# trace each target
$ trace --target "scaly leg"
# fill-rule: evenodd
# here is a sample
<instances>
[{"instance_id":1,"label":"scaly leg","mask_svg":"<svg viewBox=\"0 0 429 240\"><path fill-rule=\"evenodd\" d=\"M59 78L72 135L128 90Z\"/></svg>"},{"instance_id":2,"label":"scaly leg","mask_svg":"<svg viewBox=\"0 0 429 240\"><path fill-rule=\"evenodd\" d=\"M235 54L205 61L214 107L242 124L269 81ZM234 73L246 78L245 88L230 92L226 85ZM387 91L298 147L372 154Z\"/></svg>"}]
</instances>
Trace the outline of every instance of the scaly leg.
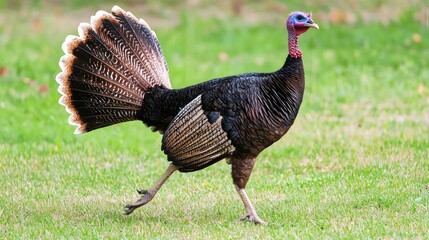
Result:
<instances>
[{"instance_id":1,"label":"scaly leg","mask_svg":"<svg viewBox=\"0 0 429 240\"><path fill-rule=\"evenodd\" d=\"M256 223L257 224L267 224L266 222L259 218L251 202L246 193L244 188L242 188L240 189L236 184L235 186L237 191L247 211L247 213L239 220L243 221L247 219L252 222Z\"/></svg>"},{"instance_id":2,"label":"scaly leg","mask_svg":"<svg viewBox=\"0 0 429 240\"><path fill-rule=\"evenodd\" d=\"M232 172L232 176L234 184L239 195L247 211L246 215L239 220L243 220L247 219L252 222L259 224L265 224L267 223L260 219L255 210L252 204L245 191L246 186L252 171L256 159L253 157L246 157L242 158L238 157L231 157Z\"/></svg>"},{"instance_id":3,"label":"scaly leg","mask_svg":"<svg viewBox=\"0 0 429 240\"><path fill-rule=\"evenodd\" d=\"M149 190L137 190L139 194L140 194L144 195L138 200L135 203L125 206L125 214L127 215L131 214L134 210L146 204L152 200L155 195L161 187L172 174L174 172L179 168L171 163L168 168L155 185Z\"/></svg>"}]
</instances>

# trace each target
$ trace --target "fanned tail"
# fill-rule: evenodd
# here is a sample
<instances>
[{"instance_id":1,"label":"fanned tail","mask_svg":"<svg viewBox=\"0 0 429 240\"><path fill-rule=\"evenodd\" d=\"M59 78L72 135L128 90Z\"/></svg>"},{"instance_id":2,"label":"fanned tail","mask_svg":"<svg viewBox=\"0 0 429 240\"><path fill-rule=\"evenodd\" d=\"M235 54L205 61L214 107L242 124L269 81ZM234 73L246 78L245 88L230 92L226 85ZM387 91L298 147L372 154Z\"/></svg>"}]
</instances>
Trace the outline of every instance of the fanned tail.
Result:
<instances>
[{"instance_id":1,"label":"fanned tail","mask_svg":"<svg viewBox=\"0 0 429 240\"><path fill-rule=\"evenodd\" d=\"M150 87L161 86L171 89L167 65L159 43L155 34L143 19L138 19L131 14L114 5L111 14L103 11L98 11L95 16L91 17L91 23L81 23L78 28L79 36L67 36L62 46L65 55L60 59L60 65L62 72L57 75L56 80L60 85L58 90L62 95L59 101L71 115L69 119L69 123L77 126L76 134L88 132L95 129L127 121L137 120L137 116L140 110L145 93Z\"/></svg>"}]
</instances>

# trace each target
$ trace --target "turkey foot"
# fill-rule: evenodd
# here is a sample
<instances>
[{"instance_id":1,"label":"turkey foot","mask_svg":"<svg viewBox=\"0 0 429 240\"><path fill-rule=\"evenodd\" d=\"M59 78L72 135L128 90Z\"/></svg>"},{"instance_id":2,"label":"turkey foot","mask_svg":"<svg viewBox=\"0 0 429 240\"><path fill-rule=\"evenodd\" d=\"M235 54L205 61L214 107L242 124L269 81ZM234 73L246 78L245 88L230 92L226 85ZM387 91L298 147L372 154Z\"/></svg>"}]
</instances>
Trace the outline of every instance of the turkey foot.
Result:
<instances>
[{"instance_id":1,"label":"turkey foot","mask_svg":"<svg viewBox=\"0 0 429 240\"><path fill-rule=\"evenodd\" d=\"M247 211L247 213L239 220L243 221L247 219L251 222L253 222L256 224L267 224L266 222L259 218L259 217L256 212L256 211L253 206L244 189L245 188L239 188L236 184L236 189L240 196Z\"/></svg>"},{"instance_id":2,"label":"turkey foot","mask_svg":"<svg viewBox=\"0 0 429 240\"><path fill-rule=\"evenodd\" d=\"M171 175L172 173L178 169L178 167L172 164L170 164L168 168L155 185L149 190L137 190L137 192L143 196L138 200L135 203L131 204L125 206L125 210L124 214L127 215L131 214L134 210L150 202L154 197L161 187Z\"/></svg>"},{"instance_id":3,"label":"turkey foot","mask_svg":"<svg viewBox=\"0 0 429 240\"><path fill-rule=\"evenodd\" d=\"M152 200L155 195L146 190L140 190L142 191L137 190L140 194L144 194L141 198L134 203L129 205L125 206L125 213L123 214L127 215L131 214L134 210L146 204Z\"/></svg>"},{"instance_id":4,"label":"turkey foot","mask_svg":"<svg viewBox=\"0 0 429 240\"><path fill-rule=\"evenodd\" d=\"M259 218L260 217L256 214L254 214L247 212L244 216L240 218L240 221L245 221L247 218L250 222L254 222L256 224L260 224L265 225L268 223Z\"/></svg>"}]
</instances>

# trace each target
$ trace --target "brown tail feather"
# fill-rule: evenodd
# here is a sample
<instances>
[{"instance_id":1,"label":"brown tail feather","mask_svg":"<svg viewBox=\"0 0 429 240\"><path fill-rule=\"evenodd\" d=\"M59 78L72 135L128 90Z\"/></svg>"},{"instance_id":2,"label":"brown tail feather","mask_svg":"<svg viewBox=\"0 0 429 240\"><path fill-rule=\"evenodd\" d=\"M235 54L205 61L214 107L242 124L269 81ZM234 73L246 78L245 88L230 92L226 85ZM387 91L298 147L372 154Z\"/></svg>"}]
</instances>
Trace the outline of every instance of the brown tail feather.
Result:
<instances>
[{"instance_id":1,"label":"brown tail feather","mask_svg":"<svg viewBox=\"0 0 429 240\"><path fill-rule=\"evenodd\" d=\"M62 46L65 55L60 59L60 65L62 72L57 75L56 80L60 85L58 90L62 95L59 101L71 115L69 119L70 124L77 125L76 133L84 133L99 128L122 122L136 120L139 111L146 91L150 88L156 86L162 86L166 88L171 88L167 65L159 43L154 33L143 19L138 19L131 14L116 6L112 10L112 14L101 11L91 18L91 24L83 23L79 25L79 36L68 36Z\"/></svg>"}]
</instances>

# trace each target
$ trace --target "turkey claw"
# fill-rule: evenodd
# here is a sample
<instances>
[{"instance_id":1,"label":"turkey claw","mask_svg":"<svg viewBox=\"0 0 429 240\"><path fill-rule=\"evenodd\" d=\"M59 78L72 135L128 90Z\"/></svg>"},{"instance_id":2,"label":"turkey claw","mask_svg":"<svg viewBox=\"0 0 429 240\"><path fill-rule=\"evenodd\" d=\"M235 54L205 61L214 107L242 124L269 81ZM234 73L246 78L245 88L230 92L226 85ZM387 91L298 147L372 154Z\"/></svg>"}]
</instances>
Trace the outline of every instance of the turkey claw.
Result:
<instances>
[{"instance_id":1,"label":"turkey claw","mask_svg":"<svg viewBox=\"0 0 429 240\"><path fill-rule=\"evenodd\" d=\"M259 218L259 216L249 213L246 213L242 218L241 216L240 221L245 221L247 218L249 222L254 222L252 223L258 224L267 225L267 222L266 222Z\"/></svg>"}]
</instances>

